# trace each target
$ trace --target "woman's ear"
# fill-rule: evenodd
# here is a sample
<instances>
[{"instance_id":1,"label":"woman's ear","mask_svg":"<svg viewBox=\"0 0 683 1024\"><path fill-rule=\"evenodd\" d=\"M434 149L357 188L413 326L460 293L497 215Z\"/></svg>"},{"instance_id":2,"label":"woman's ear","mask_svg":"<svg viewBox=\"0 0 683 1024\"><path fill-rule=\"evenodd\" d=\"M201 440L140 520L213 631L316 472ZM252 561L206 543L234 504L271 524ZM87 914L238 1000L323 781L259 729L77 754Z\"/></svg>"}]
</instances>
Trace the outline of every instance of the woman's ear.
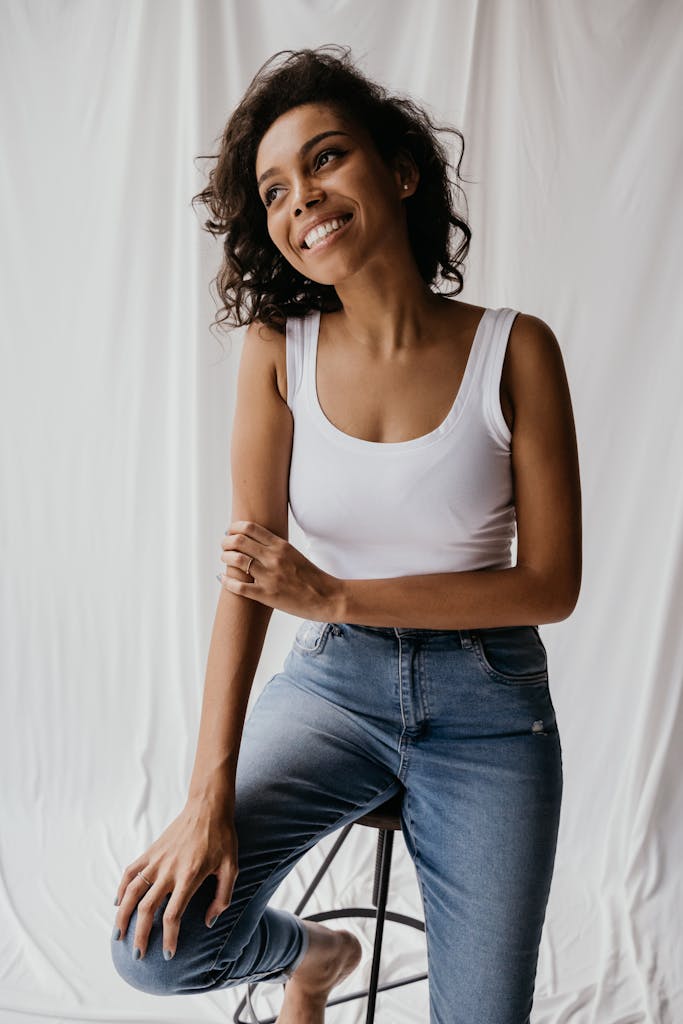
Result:
<instances>
[{"instance_id":1,"label":"woman's ear","mask_svg":"<svg viewBox=\"0 0 683 1024\"><path fill-rule=\"evenodd\" d=\"M397 182L400 199L404 199L414 194L417 188L419 181L419 171L412 155L406 150L401 150L395 159L395 178Z\"/></svg>"}]
</instances>

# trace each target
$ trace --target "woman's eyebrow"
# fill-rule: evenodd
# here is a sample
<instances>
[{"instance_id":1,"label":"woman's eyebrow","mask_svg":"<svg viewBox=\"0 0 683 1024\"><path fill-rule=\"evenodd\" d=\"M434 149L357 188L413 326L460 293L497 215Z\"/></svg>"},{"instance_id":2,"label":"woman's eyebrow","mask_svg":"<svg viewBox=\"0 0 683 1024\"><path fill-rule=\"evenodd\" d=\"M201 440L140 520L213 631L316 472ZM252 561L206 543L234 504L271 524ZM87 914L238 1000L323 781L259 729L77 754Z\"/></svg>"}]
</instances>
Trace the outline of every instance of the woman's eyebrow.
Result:
<instances>
[{"instance_id":1,"label":"woman's eyebrow","mask_svg":"<svg viewBox=\"0 0 683 1024\"><path fill-rule=\"evenodd\" d=\"M349 133L339 130L330 130L319 133L305 142L301 147L299 151L299 157L303 158L315 144L324 138L335 135L349 135ZM265 179L275 174L281 173L281 169L276 167L272 167L262 173L257 182L257 189Z\"/></svg>"}]
</instances>

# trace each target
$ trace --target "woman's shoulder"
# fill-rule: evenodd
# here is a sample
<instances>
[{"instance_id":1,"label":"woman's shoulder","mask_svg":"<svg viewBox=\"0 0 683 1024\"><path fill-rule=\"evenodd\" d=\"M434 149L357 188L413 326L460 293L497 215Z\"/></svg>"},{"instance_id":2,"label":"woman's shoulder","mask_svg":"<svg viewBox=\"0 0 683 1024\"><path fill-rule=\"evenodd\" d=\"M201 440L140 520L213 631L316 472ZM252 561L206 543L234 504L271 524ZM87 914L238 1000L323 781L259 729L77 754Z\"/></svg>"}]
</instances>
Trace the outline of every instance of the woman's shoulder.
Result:
<instances>
[{"instance_id":1,"label":"woman's shoulder","mask_svg":"<svg viewBox=\"0 0 683 1024\"><path fill-rule=\"evenodd\" d=\"M273 326L257 319L250 322L245 334L244 343L250 345L255 351L266 372L270 372L276 385L281 398L286 402L287 395L286 350L286 334Z\"/></svg>"},{"instance_id":2,"label":"woman's shoulder","mask_svg":"<svg viewBox=\"0 0 683 1024\"><path fill-rule=\"evenodd\" d=\"M543 394L549 394L566 387L566 376L562 352L557 338L551 327L542 319L535 315L518 311L511 325L502 371L501 389L510 399L513 409L519 409L524 402L534 405Z\"/></svg>"},{"instance_id":3,"label":"woman's shoulder","mask_svg":"<svg viewBox=\"0 0 683 1024\"><path fill-rule=\"evenodd\" d=\"M510 329L506 357L511 362L524 364L533 361L549 362L554 357L561 356L559 343L551 327L542 319L534 314L517 311Z\"/></svg>"}]
</instances>

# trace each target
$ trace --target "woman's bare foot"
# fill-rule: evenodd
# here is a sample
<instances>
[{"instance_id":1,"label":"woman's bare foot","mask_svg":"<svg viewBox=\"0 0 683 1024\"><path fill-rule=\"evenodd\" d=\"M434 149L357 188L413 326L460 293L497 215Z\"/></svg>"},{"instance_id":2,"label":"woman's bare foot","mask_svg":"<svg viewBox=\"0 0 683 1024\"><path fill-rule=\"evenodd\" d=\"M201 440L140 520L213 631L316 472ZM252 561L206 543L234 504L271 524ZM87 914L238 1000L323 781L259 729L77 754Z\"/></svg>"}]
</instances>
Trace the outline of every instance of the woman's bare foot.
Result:
<instances>
[{"instance_id":1,"label":"woman's bare foot","mask_svg":"<svg viewBox=\"0 0 683 1024\"><path fill-rule=\"evenodd\" d=\"M362 957L362 947L358 939L348 930L333 930L313 921L301 920L309 933L309 945L305 956L285 986L284 1000L276 1024L323 1024L325 1007L329 992L357 967Z\"/></svg>"}]
</instances>

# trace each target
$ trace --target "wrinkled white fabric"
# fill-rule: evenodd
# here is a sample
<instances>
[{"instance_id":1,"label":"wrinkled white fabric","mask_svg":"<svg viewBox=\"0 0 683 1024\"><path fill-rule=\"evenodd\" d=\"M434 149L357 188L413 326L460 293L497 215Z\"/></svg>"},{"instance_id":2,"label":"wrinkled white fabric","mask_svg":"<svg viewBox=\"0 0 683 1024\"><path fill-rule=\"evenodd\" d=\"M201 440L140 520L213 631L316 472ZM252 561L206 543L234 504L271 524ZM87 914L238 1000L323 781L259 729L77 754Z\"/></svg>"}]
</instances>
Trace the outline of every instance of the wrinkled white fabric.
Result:
<instances>
[{"instance_id":1,"label":"wrinkled white fabric","mask_svg":"<svg viewBox=\"0 0 683 1024\"><path fill-rule=\"evenodd\" d=\"M242 331L222 342L208 330L216 307L208 286L219 262L219 245L199 229L206 212L189 206L224 123L260 64L279 49L345 42L370 75L428 105L435 120L461 127L467 140L462 170L473 234L462 301L536 314L553 327L563 352L572 394L581 459L584 525L582 597L568 621L541 625L562 741L566 779L556 865L539 962L533 1024L676 1024L683 1019L683 947L680 930L683 788L680 783L683 724L683 416L681 412L683 301L680 290L682 22L677 0L575 0L563 3L497 0L251 0L231 3L212 0L5 0L0 6L0 252L0 464L2 495L0 506L0 1024L231 1020L240 991L156 1000L123 985L108 957L115 891L125 866L145 851L182 806L193 762L206 657L218 591L220 539L230 520L230 435ZM356 828L305 912L371 901L375 833ZM384 980L422 971L425 938L388 922L382 964ZM377 1023L425 1024L425 983L380 992ZM278 610L273 616L253 693L279 668L299 620ZM398 912L421 915L414 870L398 837L388 905ZM331 838L305 856L277 894L276 905L293 908L332 844ZM347 991L368 981L373 926L352 924L367 954ZM362 1000L330 1011L346 1024L365 1020ZM256 998L264 1017L276 1010L282 990L265 988ZM304 540L293 521L289 541L301 548ZM457 139L444 134L443 142L457 159Z\"/></svg>"}]
</instances>

